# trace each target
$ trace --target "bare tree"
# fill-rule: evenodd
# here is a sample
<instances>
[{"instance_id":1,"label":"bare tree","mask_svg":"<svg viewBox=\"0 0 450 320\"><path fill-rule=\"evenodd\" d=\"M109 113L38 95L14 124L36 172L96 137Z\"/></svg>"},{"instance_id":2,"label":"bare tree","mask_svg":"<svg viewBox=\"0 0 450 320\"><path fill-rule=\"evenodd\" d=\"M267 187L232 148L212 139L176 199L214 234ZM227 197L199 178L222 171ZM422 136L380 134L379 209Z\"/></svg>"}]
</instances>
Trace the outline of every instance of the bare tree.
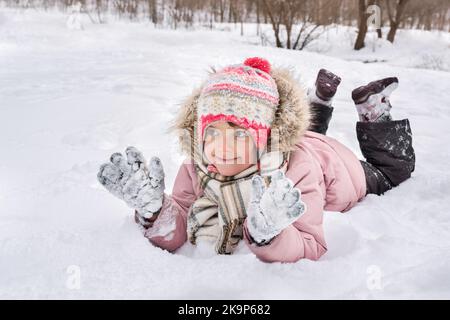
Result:
<instances>
[{"instance_id":1,"label":"bare tree","mask_svg":"<svg viewBox=\"0 0 450 320\"><path fill-rule=\"evenodd\" d=\"M147 0L149 17L150 21L155 25L157 25L158 21L158 16L157 12L158 12L157 4L157 0Z\"/></svg>"},{"instance_id":2,"label":"bare tree","mask_svg":"<svg viewBox=\"0 0 450 320\"><path fill-rule=\"evenodd\" d=\"M355 50L359 50L365 47L365 39L367 31L367 8L368 4L366 0L358 0L358 32L354 47Z\"/></svg>"},{"instance_id":3,"label":"bare tree","mask_svg":"<svg viewBox=\"0 0 450 320\"><path fill-rule=\"evenodd\" d=\"M402 19L406 4L407 4L408 0L397 0L396 2L395 9L395 13L393 13L390 5L391 1L386 0L385 2L390 23L390 29L387 36L387 40L393 43L395 38L396 33Z\"/></svg>"},{"instance_id":4,"label":"bare tree","mask_svg":"<svg viewBox=\"0 0 450 320\"><path fill-rule=\"evenodd\" d=\"M324 29L320 23L314 21L313 16L310 12L311 11L307 1L287 0L289 1L277 0L273 1L264 0L264 6L272 26L277 47L302 50L310 43L319 36ZM283 29L285 32L285 37L283 37ZM282 38L286 39L284 44ZM293 33L297 33L294 37Z\"/></svg>"},{"instance_id":5,"label":"bare tree","mask_svg":"<svg viewBox=\"0 0 450 320\"><path fill-rule=\"evenodd\" d=\"M280 39L280 31L282 22L283 8L279 4L280 1L272 1L264 0L264 6L266 10L265 11L267 14L272 25L272 26L274 33L276 44L276 46L280 48L283 47L282 43ZM275 4L274 6L274 2L278 2Z\"/></svg>"},{"instance_id":6,"label":"bare tree","mask_svg":"<svg viewBox=\"0 0 450 320\"><path fill-rule=\"evenodd\" d=\"M354 49L363 48L365 36L368 31L366 23L368 17L367 8L371 3L379 6L381 10L381 25L391 25L386 39L394 42L396 33L399 28L432 30L433 29L450 31L449 6L449 0L290 0L0 0L0 4L24 10L34 10L55 8L64 12L79 1L82 5L83 14L87 14L93 23L105 23L107 14L111 13L116 15L120 19L128 19L134 21L150 20L153 24L178 28L180 26L191 27L197 22L201 25L207 25L212 29L217 22L223 23L228 22L240 24L242 35L244 30L244 23L256 23L256 33L263 37L260 31L261 24L271 24L273 29L276 45L280 47L296 48L300 48L312 40L326 26L333 23L350 26L358 25L358 32ZM382 37L381 28L376 30L379 38Z\"/></svg>"}]
</instances>

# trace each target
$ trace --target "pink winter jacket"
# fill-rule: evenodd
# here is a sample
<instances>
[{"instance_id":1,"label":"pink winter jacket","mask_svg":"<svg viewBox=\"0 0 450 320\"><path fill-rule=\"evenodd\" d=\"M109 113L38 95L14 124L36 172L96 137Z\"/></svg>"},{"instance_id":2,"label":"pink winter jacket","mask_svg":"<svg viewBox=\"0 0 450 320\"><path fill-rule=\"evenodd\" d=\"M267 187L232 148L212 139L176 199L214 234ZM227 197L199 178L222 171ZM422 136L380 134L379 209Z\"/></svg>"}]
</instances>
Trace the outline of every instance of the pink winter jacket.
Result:
<instances>
[{"instance_id":1,"label":"pink winter jacket","mask_svg":"<svg viewBox=\"0 0 450 320\"><path fill-rule=\"evenodd\" d=\"M259 246L251 242L245 220L244 225L244 240L252 252L261 260L267 262L294 262L304 258L315 260L319 259L327 250L322 223L324 210L344 212L348 210L366 195L366 183L363 168L353 152L335 139L307 130L300 142L295 145L295 149L291 154L286 175L301 192L301 197L307 207L307 211L296 221L285 229L268 244L263 246ZM176 229L170 239L159 236L151 237L147 231L146 235L153 244L169 251L174 251L187 241L187 213L194 201L202 195L202 191L199 187L193 163L185 163L180 167L171 196L165 196L163 207L157 219L161 219L168 212L167 207L171 205L177 211L176 220Z\"/></svg>"}]
</instances>

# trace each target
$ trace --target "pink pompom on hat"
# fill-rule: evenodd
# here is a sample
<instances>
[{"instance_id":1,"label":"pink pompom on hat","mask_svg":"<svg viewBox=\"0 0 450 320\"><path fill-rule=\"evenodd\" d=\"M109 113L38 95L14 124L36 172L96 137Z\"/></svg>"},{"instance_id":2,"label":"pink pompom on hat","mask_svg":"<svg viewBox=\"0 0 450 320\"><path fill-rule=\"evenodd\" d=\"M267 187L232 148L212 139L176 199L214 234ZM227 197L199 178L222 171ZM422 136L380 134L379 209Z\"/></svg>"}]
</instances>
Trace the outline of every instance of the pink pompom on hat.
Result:
<instances>
[{"instance_id":1,"label":"pink pompom on hat","mask_svg":"<svg viewBox=\"0 0 450 320\"><path fill-rule=\"evenodd\" d=\"M206 81L201 91L198 101L197 116L200 141L203 141L204 133L207 126L216 121L225 121L233 123L243 128L247 129L252 136L258 149L262 149L266 146L268 138L270 134L270 128L274 119L276 109L279 104L279 95L276 83L270 74L271 66L267 60L257 57L245 59L244 64L239 64L227 66L211 75Z\"/></svg>"}]
</instances>

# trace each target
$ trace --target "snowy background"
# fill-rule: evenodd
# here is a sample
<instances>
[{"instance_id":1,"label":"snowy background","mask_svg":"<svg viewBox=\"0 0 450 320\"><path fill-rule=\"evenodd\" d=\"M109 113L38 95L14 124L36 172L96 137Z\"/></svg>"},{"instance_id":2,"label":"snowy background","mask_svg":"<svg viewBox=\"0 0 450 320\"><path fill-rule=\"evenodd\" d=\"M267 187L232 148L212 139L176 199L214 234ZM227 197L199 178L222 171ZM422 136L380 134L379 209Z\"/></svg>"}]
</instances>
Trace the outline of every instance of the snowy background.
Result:
<instances>
[{"instance_id":1,"label":"snowy background","mask_svg":"<svg viewBox=\"0 0 450 320\"><path fill-rule=\"evenodd\" d=\"M368 47L356 53L351 50L351 40L347 27L332 28L307 51L293 51L260 45L260 38L252 35L251 26L246 26L246 36L242 37L233 25L224 25L218 30L162 30L145 23L112 22L107 25L94 25L84 20L82 30L64 14L0 9L0 298L112 298L179 299L216 298L232 299L381 298L450 298L450 147L450 112L449 33L399 30L395 45L368 39ZM401 84L391 97L395 119L408 117L411 122L417 159L416 169L412 178L382 197L371 195L346 214L330 212L325 213L325 229L329 250L319 262L304 260L294 264L264 264L242 247L238 254L231 256L208 256L187 244L175 255L152 246L142 235L132 218L132 210L104 190L95 180L99 165L108 160L110 154L132 145L140 148L149 159L153 154L161 157L165 168L169 192L182 157L177 152L177 140L166 131L180 101L205 77L208 67L240 62L251 56L262 56L278 66L292 66L304 86L312 85L319 68L327 68L343 77L335 101L335 112L329 133L360 155L355 132L356 112L350 96L353 88L382 77L398 76Z\"/></svg>"}]
</instances>

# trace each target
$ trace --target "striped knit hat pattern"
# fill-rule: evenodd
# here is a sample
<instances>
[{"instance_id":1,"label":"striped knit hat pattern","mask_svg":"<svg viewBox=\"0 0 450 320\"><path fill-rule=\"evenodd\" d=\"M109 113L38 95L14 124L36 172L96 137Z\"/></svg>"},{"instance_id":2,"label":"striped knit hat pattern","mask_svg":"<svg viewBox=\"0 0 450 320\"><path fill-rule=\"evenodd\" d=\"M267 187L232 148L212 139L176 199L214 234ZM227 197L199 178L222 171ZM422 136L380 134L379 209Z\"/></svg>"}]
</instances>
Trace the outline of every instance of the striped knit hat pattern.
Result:
<instances>
[{"instance_id":1,"label":"striped knit hat pattern","mask_svg":"<svg viewBox=\"0 0 450 320\"><path fill-rule=\"evenodd\" d=\"M222 120L233 123L248 130L252 136L258 149L262 149L267 143L268 136L270 135L270 128L275 116L276 109L279 104L279 96L276 83L270 74L271 66L267 60L257 57L246 59L243 64L230 65L212 74L206 81L201 91L198 101L197 115L198 123L197 125L200 141L203 141L204 132L208 125L214 122Z\"/></svg>"}]
</instances>

